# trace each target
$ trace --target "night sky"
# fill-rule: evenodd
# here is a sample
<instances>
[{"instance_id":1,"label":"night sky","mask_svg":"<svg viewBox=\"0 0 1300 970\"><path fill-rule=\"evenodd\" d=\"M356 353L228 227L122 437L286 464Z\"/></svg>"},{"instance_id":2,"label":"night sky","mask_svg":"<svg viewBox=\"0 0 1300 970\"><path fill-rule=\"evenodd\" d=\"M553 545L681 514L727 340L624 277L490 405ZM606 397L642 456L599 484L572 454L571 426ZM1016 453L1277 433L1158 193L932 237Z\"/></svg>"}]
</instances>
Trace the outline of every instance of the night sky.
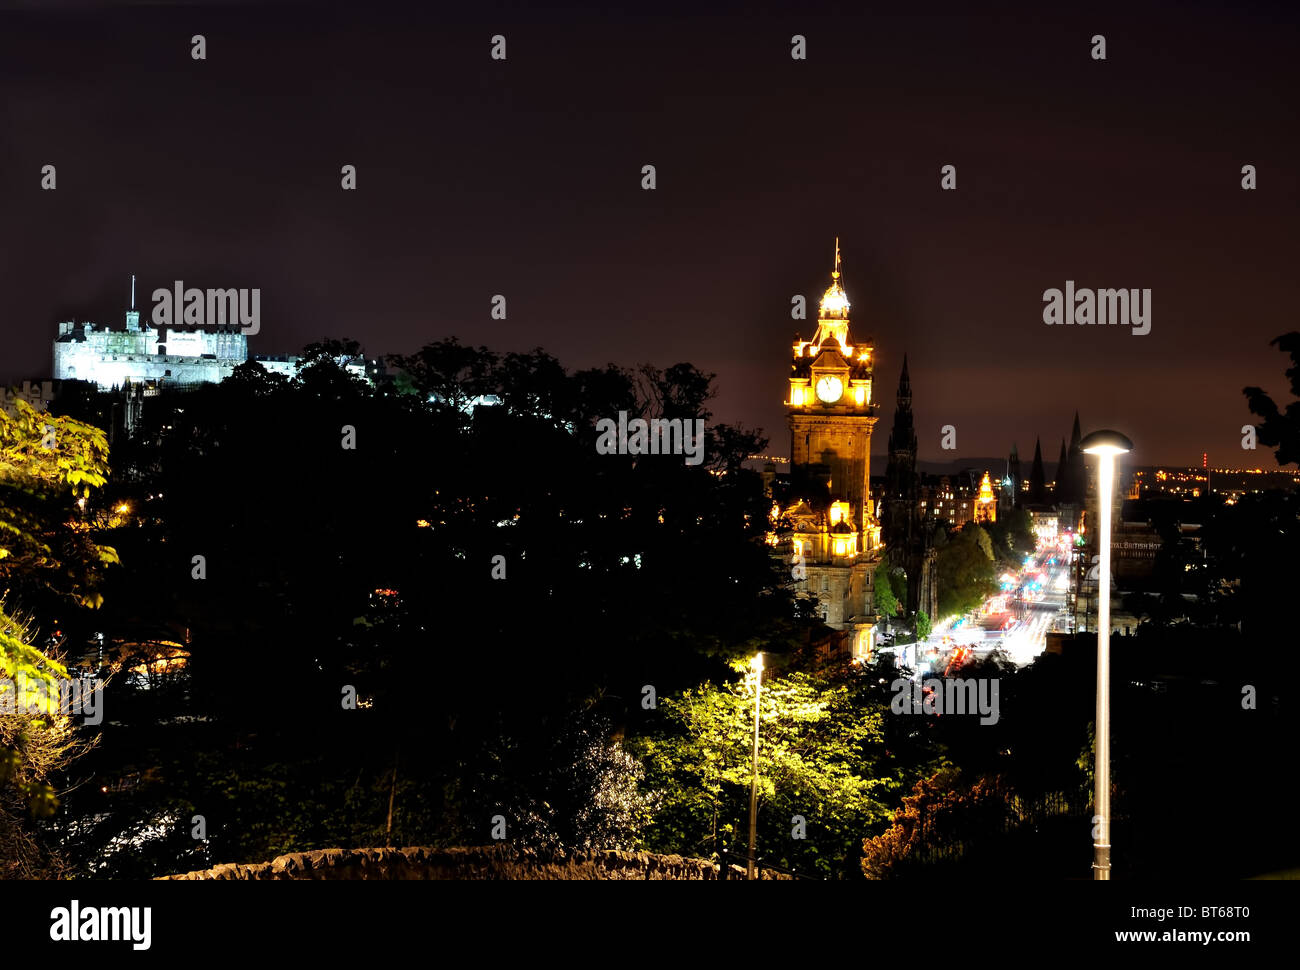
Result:
<instances>
[{"instance_id":1,"label":"night sky","mask_svg":"<svg viewBox=\"0 0 1300 970\"><path fill-rule=\"evenodd\" d=\"M73 318L120 324L134 272L145 318L154 286L261 287L263 323L252 352L285 355L322 336L358 338L369 354L404 352L449 335L499 350L547 349L569 367L688 361L719 376L715 418L766 429L778 454L788 449L782 405L794 332L816 329L789 319L791 295L819 298L840 236L855 339L874 339L881 418L874 450L883 454L902 354L909 354L922 459L1005 454L1014 439L1027 462L1038 434L1050 464L1077 408L1086 430L1112 425L1135 440L1134 461L1274 467L1270 451L1241 452L1245 384L1258 384L1286 401L1285 361L1268 340L1296 327L1300 49L1296 5L1183 4L1161 8L1037 5L999 13L898 16L847 4L817 12L760 4L698 6L654 3L623 12L601 5L474 5L471 13L441 6L274 4L39 5L0 14L0 230L3 234L1 380L49 377L56 321ZM1048 327L1042 321L1044 289L1077 286L1152 288L1153 329ZM940 425L958 427L957 453L939 451ZM940 165L957 165L958 191L940 191ZM340 190L340 166L357 165L358 191ZM488 58L494 33L507 36L508 61ZM808 60L790 59L790 36L807 35ZM40 167L57 165L57 191L40 190ZM509 319L490 320L490 298L507 296ZM641 190L641 165L657 166L658 190ZM1241 190L1242 165L1257 166L1259 190ZM1107 61L1090 58L1092 34L1106 35ZM207 60L190 59L193 33L206 35Z\"/></svg>"}]
</instances>

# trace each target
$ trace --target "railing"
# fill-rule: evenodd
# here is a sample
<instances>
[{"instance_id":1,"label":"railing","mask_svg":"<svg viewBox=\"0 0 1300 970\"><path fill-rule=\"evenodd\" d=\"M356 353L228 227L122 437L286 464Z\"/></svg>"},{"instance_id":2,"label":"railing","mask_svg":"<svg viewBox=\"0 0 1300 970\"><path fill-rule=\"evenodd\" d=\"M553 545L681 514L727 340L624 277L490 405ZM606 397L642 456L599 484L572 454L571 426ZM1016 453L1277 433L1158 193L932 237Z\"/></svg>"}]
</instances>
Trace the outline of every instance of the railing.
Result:
<instances>
[{"instance_id":1,"label":"railing","mask_svg":"<svg viewBox=\"0 0 1300 970\"><path fill-rule=\"evenodd\" d=\"M819 881L820 877L809 875L768 862L760 856L754 859L756 878L761 879L763 869L767 869L782 873L795 879ZM730 864L733 860L737 865L748 868L749 858L748 854L740 854L724 851L720 852L719 879L724 880L735 878L747 878L733 876L730 871Z\"/></svg>"},{"instance_id":2,"label":"railing","mask_svg":"<svg viewBox=\"0 0 1300 970\"><path fill-rule=\"evenodd\" d=\"M908 863L921 865L962 860L973 849L980 846L989 847L989 837L1036 831L1040 825L1077 820L1085 833L1092 811L1090 795L1083 793L1050 792L1026 798L1007 788L995 788L985 803L954 815L947 813L938 825L923 811L919 821L916 846L909 854Z\"/></svg>"}]
</instances>

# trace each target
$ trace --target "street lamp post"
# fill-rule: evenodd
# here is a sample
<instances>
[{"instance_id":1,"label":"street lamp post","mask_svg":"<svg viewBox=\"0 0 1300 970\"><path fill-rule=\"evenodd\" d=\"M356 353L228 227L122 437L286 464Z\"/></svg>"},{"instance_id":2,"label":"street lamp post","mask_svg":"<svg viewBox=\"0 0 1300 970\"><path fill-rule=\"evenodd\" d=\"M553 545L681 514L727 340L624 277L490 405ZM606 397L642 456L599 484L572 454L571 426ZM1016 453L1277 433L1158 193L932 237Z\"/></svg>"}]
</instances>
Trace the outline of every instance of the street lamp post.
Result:
<instances>
[{"instance_id":1,"label":"street lamp post","mask_svg":"<svg viewBox=\"0 0 1300 970\"><path fill-rule=\"evenodd\" d=\"M754 737L753 756L753 772L751 788L747 869L747 879L752 880L756 879L756 827L757 819L759 740L760 718L761 686L763 670L763 659L761 651L755 657L752 665L755 677Z\"/></svg>"},{"instance_id":2,"label":"street lamp post","mask_svg":"<svg viewBox=\"0 0 1300 970\"><path fill-rule=\"evenodd\" d=\"M1096 711L1094 777L1094 855L1092 864L1094 880L1110 880L1111 821L1110 800L1109 659L1110 620L1111 522L1115 456L1132 450L1132 442L1119 432L1105 430L1091 433L1079 443L1082 452L1099 456L1099 544Z\"/></svg>"}]
</instances>

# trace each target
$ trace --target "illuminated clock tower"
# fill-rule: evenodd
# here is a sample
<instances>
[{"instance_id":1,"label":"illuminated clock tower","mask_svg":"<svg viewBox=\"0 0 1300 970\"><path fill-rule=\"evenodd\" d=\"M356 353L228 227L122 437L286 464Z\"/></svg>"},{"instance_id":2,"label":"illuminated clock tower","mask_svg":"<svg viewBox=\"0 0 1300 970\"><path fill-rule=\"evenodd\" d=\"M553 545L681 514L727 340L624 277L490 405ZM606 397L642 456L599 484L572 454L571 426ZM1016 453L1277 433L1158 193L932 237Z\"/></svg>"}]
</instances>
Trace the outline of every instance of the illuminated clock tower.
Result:
<instances>
[{"instance_id":1,"label":"illuminated clock tower","mask_svg":"<svg viewBox=\"0 0 1300 970\"><path fill-rule=\"evenodd\" d=\"M872 431L878 419L878 409L872 398L872 348L869 343L851 344L849 334L849 303L841 282L838 239L832 280L819 305L818 328L812 340L799 340L795 343L787 403L788 421L792 436L791 465L793 476L807 483L824 481L828 494L850 505L850 520L861 539L861 551L868 551L880 543L870 492L870 447Z\"/></svg>"},{"instance_id":2,"label":"illuminated clock tower","mask_svg":"<svg viewBox=\"0 0 1300 970\"><path fill-rule=\"evenodd\" d=\"M872 398L873 349L869 342L852 343L849 333L849 303L841 281L839 244L837 239L832 283L820 300L817 331L811 340L795 340L786 405L791 436L791 479L793 503L782 513L791 530L789 551L807 573L798 590L820 601L822 616L833 629L849 631L853 657L864 658L871 652L871 630L874 625L872 578L881 557L880 530L870 492L870 445L878 410Z\"/></svg>"}]
</instances>

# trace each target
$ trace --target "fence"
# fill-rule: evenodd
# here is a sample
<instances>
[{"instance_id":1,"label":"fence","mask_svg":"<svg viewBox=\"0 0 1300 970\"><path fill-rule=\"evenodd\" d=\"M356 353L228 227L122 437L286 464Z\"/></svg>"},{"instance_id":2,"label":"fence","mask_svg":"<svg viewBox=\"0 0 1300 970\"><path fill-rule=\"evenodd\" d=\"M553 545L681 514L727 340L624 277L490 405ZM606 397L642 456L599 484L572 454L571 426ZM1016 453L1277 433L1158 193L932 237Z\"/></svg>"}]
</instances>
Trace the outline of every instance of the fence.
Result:
<instances>
[{"instance_id":1,"label":"fence","mask_svg":"<svg viewBox=\"0 0 1300 970\"><path fill-rule=\"evenodd\" d=\"M1018 860L1031 868L1035 863L1051 865L1057 856L1063 861L1076 853L1086 857L1091 851L1091 797L1085 793L1049 792L1027 798L1004 786L994 786L978 801L935 810L922 804L916 838L906 866L944 864L977 865L996 857L1000 868L1013 867Z\"/></svg>"}]
</instances>

